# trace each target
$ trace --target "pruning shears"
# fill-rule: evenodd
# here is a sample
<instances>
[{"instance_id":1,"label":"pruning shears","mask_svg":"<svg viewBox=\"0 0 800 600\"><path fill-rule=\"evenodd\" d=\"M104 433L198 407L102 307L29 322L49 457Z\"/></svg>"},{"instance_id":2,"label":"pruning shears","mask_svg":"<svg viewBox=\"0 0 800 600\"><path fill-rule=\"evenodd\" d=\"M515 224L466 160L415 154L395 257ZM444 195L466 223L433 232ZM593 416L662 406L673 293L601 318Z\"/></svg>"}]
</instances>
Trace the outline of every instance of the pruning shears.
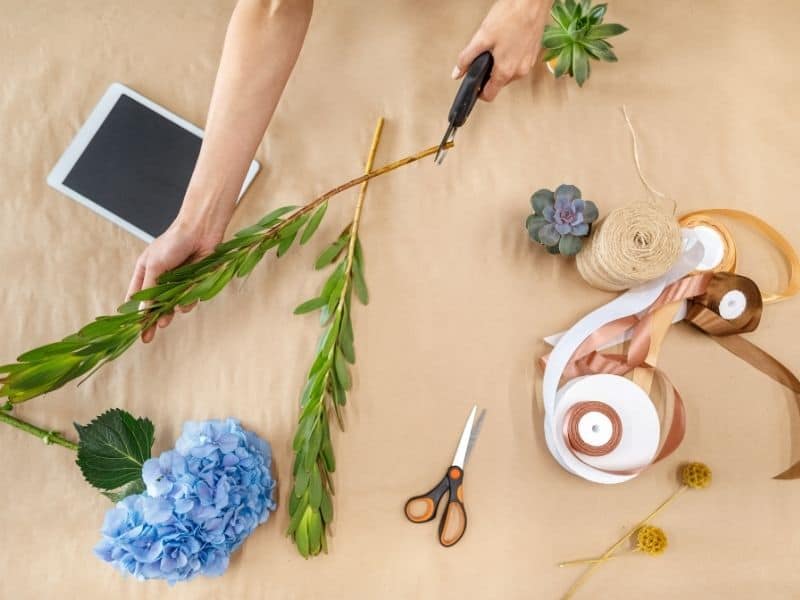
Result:
<instances>
[{"instance_id":1,"label":"pruning shears","mask_svg":"<svg viewBox=\"0 0 800 600\"><path fill-rule=\"evenodd\" d=\"M449 125L441 142L435 157L435 164L441 164L447 152L447 145L454 140L456 129L464 125L479 96L490 77L494 62L492 54L486 50L475 58L463 79L455 97L448 116Z\"/></svg>"}]
</instances>

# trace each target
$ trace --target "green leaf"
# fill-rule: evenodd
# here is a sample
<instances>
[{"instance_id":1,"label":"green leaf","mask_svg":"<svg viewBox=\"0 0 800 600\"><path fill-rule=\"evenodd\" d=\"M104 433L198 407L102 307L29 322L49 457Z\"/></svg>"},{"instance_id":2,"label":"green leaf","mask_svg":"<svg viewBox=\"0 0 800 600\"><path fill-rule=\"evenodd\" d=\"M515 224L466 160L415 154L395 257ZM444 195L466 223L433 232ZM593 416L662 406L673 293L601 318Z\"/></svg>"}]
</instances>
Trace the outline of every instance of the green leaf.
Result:
<instances>
[{"instance_id":1,"label":"green leaf","mask_svg":"<svg viewBox=\"0 0 800 600\"><path fill-rule=\"evenodd\" d=\"M353 280L354 290L359 300L363 305L367 305L369 301L369 297L367 285L364 277L362 268L359 263L354 262L352 271L353 275Z\"/></svg>"},{"instance_id":2,"label":"green leaf","mask_svg":"<svg viewBox=\"0 0 800 600\"><path fill-rule=\"evenodd\" d=\"M573 49L573 62L572 69L575 79L579 86L582 86L589 77L589 60L585 50L581 45L576 45Z\"/></svg>"},{"instance_id":3,"label":"green leaf","mask_svg":"<svg viewBox=\"0 0 800 600\"><path fill-rule=\"evenodd\" d=\"M354 247L354 261L362 267L364 266L364 256L363 251L360 240L357 236Z\"/></svg>"},{"instance_id":4,"label":"green leaf","mask_svg":"<svg viewBox=\"0 0 800 600\"><path fill-rule=\"evenodd\" d=\"M564 6L570 15L574 16L576 12L578 4L574 1L576 0L564 0Z\"/></svg>"},{"instance_id":5,"label":"green leaf","mask_svg":"<svg viewBox=\"0 0 800 600\"><path fill-rule=\"evenodd\" d=\"M572 60L573 46L567 46L560 54L556 65L554 69L554 76L558 78L566 74L571 72L572 66Z\"/></svg>"},{"instance_id":6,"label":"green leaf","mask_svg":"<svg viewBox=\"0 0 800 600\"><path fill-rule=\"evenodd\" d=\"M321 476L318 468L315 463L312 469L309 484L309 505L315 509L319 508L321 502L323 490Z\"/></svg>"},{"instance_id":7,"label":"green leaf","mask_svg":"<svg viewBox=\"0 0 800 600\"><path fill-rule=\"evenodd\" d=\"M351 383L348 366L346 361L341 351L337 349L334 362L336 377L337 380L345 390L350 389Z\"/></svg>"},{"instance_id":8,"label":"green leaf","mask_svg":"<svg viewBox=\"0 0 800 600\"><path fill-rule=\"evenodd\" d=\"M333 519L333 508L332 501L329 494L325 491L323 491L322 500L320 504L320 510L322 518L325 524L330 524Z\"/></svg>"},{"instance_id":9,"label":"green leaf","mask_svg":"<svg viewBox=\"0 0 800 600\"><path fill-rule=\"evenodd\" d=\"M119 488L115 491L106 491L100 492L115 504L130 495L139 494L146 492L146 486L142 479L130 482Z\"/></svg>"},{"instance_id":10,"label":"green leaf","mask_svg":"<svg viewBox=\"0 0 800 600\"><path fill-rule=\"evenodd\" d=\"M589 18L592 24L595 25L601 23L604 17L607 10L607 4L603 3L596 6L589 11Z\"/></svg>"},{"instance_id":11,"label":"green leaf","mask_svg":"<svg viewBox=\"0 0 800 600\"><path fill-rule=\"evenodd\" d=\"M259 231L258 233L239 237L235 237L227 241L220 244L215 248L215 252L223 253L227 253L231 251L239 250L244 247L250 245L255 245L263 239L263 232Z\"/></svg>"},{"instance_id":12,"label":"green leaf","mask_svg":"<svg viewBox=\"0 0 800 600\"><path fill-rule=\"evenodd\" d=\"M327 304L327 299L320 297L314 298L303 303L296 307L294 311L294 314L298 315L307 313L318 309Z\"/></svg>"},{"instance_id":13,"label":"green leaf","mask_svg":"<svg viewBox=\"0 0 800 600\"><path fill-rule=\"evenodd\" d=\"M542 62L547 63L561 54L561 48L557 48L555 49L547 49L542 55Z\"/></svg>"},{"instance_id":14,"label":"green leaf","mask_svg":"<svg viewBox=\"0 0 800 600\"><path fill-rule=\"evenodd\" d=\"M579 252L582 246L582 240L576 236L567 234L561 237L558 246L559 253L566 256L574 256Z\"/></svg>"},{"instance_id":15,"label":"green leaf","mask_svg":"<svg viewBox=\"0 0 800 600\"><path fill-rule=\"evenodd\" d=\"M531 196L530 201L532 208L537 215L543 215L545 208L554 205L555 200L553 191L544 188L538 190Z\"/></svg>"},{"instance_id":16,"label":"green leaf","mask_svg":"<svg viewBox=\"0 0 800 600\"><path fill-rule=\"evenodd\" d=\"M587 40L598 40L622 34L629 29L620 24L600 24L591 28L586 37Z\"/></svg>"},{"instance_id":17,"label":"green leaf","mask_svg":"<svg viewBox=\"0 0 800 600\"><path fill-rule=\"evenodd\" d=\"M293 442L293 448L295 452L299 451L304 446L305 442L310 436L316 421L316 417L313 416L301 418L300 423Z\"/></svg>"},{"instance_id":18,"label":"green leaf","mask_svg":"<svg viewBox=\"0 0 800 600\"><path fill-rule=\"evenodd\" d=\"M310 479L310 473L304 469L300 468L296 475L294 489L294 494L297 498L302 497L306 490L307 490Z\"/></svg>"},{"instance_id":19,"label":"green leaf","mask_svg":"<svg viewBox=\"0 0 800 600\"><path fill-rule=\"evenodd\" d=\"M28 363L37 362L54 356L72 352L84 346L84 343L73 341L61 341L42 346L31 350L17 357L17 361L21 363Z\"/></svg>"},{"instance_id":20,"label":"green leaf","mask_svg":"<svg viewBox=\"0 0 800 600\"><path fill-rule=\"evenodd\" d=\"M321 548L322 528L322 522L319 511L313 511L310 517L308 526L309 548L310 554L315 555L319 554Z\"/></svg>"},{"instance_id":21,"label":"green leaf","mask_svg":"<svg viewBox=\"0 0 800 600\"><path fill-rule=\"evenodd\" d=\"M340 383L336 383L333 387L332 392L334 399L335 403L340 406L345 406L347 398L345 389L341 385Z\"/></svg>"},{"instance_id":22,"label":"green leaf","mask_svg":"<svg viewBox=\"0 0 800 600\"><path fill-rule=\"evenodd\" d=\"M12 374L9 382L16 391L23 392L39 388L50 389L55 389L63 378L77 365L84 360L80 357L67 354L52 357L42 362L30 363L28 367Z\"/></svg>"},{"instance_id":23,"label":"green leaf","mask_svg":"<svg viewBox=\"0 0 800 600\"><path fill-rule=\"evenodd\" d=\"M530 215L526 222L526 227L528 231L530 237L534 242L542 243L538 236L539 230L548 223L545 218L537 215Z\"/></svg>"},{"instance_id":24,"label":"green leaf","mask_svg":"<svg viewBox=\"0 0 800 600\"><path fill-rule=\"evenodd\" d=\"M547 246L554 246L558 244L560 237L560 235L553 224L548 223L537 229L537 238L539 242Z\"/></svg>"},{"instance_id":25,"label":"green leaf","mask_svg":"<svg viewBox=\"0 0 800 600\"><path fill-rule=\"evenodd\" d=\"M572 39L566 32L555 29L545 31L542 37L542 47L548 49L559 49L564 47L571 43Z\"/></svg>"},{"instance_id":26,"label":"green leaf","mask_svg":"<svg viewBox=\"0 0 800 600\"><path fill-rule=\"evenodd\" d=\"M563 30L567 29L571 20L571 16L560 2L553 4L551 11L551 15L554 20Z\"/></svg>"},{"instance_id":27,"label":"green leaf","mask_svg":"<svg viewBox=\"0 0 800 600\"><path fill-rule=\"evenodd\" d=\"M269 213L263 217L258 223L258 227L266 228L274 224L278 224L276 222L281 216L298 208L297 206L290 205L292 206L287 206L281 207Z\"/></svg>"},{"instance_id":28,"label":"green leaf","mask_svg":"<svg viewBox=\"0 0 800 600\"><path fill-rule=\"evenodd\" d=\"M312 432L307 442L306 449L305 448L306 456L304 463L304 468L307 470L311 470L317 459L320 450L320 446L322 438L322 428L319 424Z\"/></svg>"},{"instance_id":29,"label":"green leaf","mask_svg":"<svg viewBox=\"0 0 800 600\"><path fill-rule=\"evenodd\" d=\"M292 517L286 534L290 536L295 533L304 515L308 505L307 501L307 497L303 496L298 499L295 509L291 511Z\"/></svg>"},{"instance_id":30,"label":"green leaf","mask_svg":"<svg viewBox=\"0 0 800 600\"><path fill-rule=\"evenodd\" d=\"M618 60L611 47L608 43L602 40L585 40L583 45L587 52L595 58L609 62L615 62Z\"/></svg>"},{"instance_id":31,"label":"green leaf","mask_svg":"<svg viewBox=\"0 0 800 600\"><path fill-rule=\"evenodd\" d=\"M314 267L318 270L321 269L330 264L337 258L349 241L349 236L342 236L335 241L321 253L316 262Z\"/></svg>"},{"instance_id":32,"label":"green leaf","mask_svg":"<svg viewBox=\"0 0 800 600\"><path fill-rule=\"evenodd\" d=\"M351 364L355 364L356 360L354 344L352 324L349 311L345 311L342 324L339 335L339 347L346 360Z\"/></svg>"},{"instance_id":33,"label":"green leaf","mask_svg":"<svg viewBox=\"0 0 800 600\"><path fill-rule=\"evenodd\" d=\"M126 411L119 409L111 409L97 417L86 426L74 424L79 436L77 462L85 479L93 486L103 491L123 493L122 487L139 481L142 486L142 465L151 455L151 449L154 439L154 426L147 418L136 418ZM128 492L136 486L127 488Z\"/></svg>"},{"instance_id":34,"label":"green leaf","mask_svg":"<svg viewBox=\"0 0 800 600\"><path fill-rule=\"evenodd\" d=\"M309 555L309 533L308 529L309 525L310 517L313 511L310 507L306 507L295 533L295 540L298 550L303 557L307 558Z\"/></svg>"},{"instance_id":35,"label":"green leaf","mask_svg":"<svg viewBox=\"0 0 800 600\"><path fill-rule=\"evenodd\" d=\"M336 465L335 461L335 457L330 439L326 439L323 443L321 450L323 461L328 472L331 473L335 471Z\"/></svg>"},{"instance_id":36,"label":"green leaf","mask_svg":"<svg viewBox=\"0 0 800 600\"><path fill-rule=\"evenodd\" d=\"M591 201L585 200L583 214L584 222L591 224L599 218L599 212L597 207L595 203Z\"/></svg>"},{"instance_id":37,"label":"green leaf","mask_svg":"<svg viewBox=\"0 0 800 600\"><path fill-rule=\"evenodd\" d=\"M262 242L248 253L246 257L238 268L236 273L237 277L243 277L249 274L260 261L269 249L275 246L279 241L273 237Z\"/></svg>"},{"instance_id":38,"label":"green leaf","mask_svg":"<svg viewBox=\"0 0 800 600\"><path fill-rule=\"evenodd\" d=\"M285 254L289 250L293 243L296 237L297 233L295 230L295 232L286 236L281 238L277 248L276 256L279 258Z\"/></svg>"},{"instance_id":39,"label":"green leaf","mask_svg":"<svg viewBox=\"0 0 800 600\"><path fill-rule=\"evenodd\" d=\"M319 226L326 212L328 205L325 201L314 213L304 231L301 237L300 244L302 245L309 241Z\"/></svg>"}]
</instances>

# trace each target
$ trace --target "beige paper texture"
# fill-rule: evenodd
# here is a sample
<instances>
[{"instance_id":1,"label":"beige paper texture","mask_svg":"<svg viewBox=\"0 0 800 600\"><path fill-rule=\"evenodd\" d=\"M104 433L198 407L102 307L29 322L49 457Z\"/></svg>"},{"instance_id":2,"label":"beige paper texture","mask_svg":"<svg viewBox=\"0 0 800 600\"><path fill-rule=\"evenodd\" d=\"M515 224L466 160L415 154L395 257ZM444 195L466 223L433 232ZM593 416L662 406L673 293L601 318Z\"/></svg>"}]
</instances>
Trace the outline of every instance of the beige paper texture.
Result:
<instances>
[{"instance_id":1,"label":"beige paper texture","mask_svg":"<svg viewBox=\"0 0 800 600\"><path fill-rule=\"evenodd\" d=\"M171 448L183 421L233 415L273 443L281 507L238 553L225 576L175 586L126 578L91 555L108 501L84 484L69 452L8 428L0 429L0 598L145 598L556 598L581 571L556 567L557 561L597 554L674 489L677 464L702 459L715 469L712 489L684 494L657 522L671 538L662 558L628 557L602 567L584 589L582 598L796 598L800 593L800 483L770 480L800 455L798 418L785 390L699 334L679 326L666 339L661 364L688 402L688 434L680 451L632 482L610 487L589 484L564 472L546 451L533 392L534 360L546 348L540 338L565 328L611 295L586 288L571 261L555 258L530 243L523 228L532 191L573 182L605 212L646 194L634 170L630 140L619 106L626 103L639 134L642 164L651 183L677 200L682 211L724 206L757 212L798 245L800 234L796 192L800 144L800 82L796 71L798 10L795 0L612 1L608 19L632 30L614 41L621 63L596 65L584 90L569 80L554 81L544 68L507 88L493 105L479 104L441 168L427 160L372 182L365 207L363 237L371 304L354 310L357 363L345 434L337 434L336 513L329 555L305 562L284 536L297 401L319 332L315 316L293 317L292 308L318 290L323 277L311 268L317 253L336 236L352 214L356 189L334 200L314 241L277 261L270 257L250 278L160 333L150 347L139 344L80 388L69 386L21 407L19 414L62 432L114 405L151 418L157 426L156 452ZM70 333L89 320L118 306L142 242L45 185L46 175L110 82L120 81L202 126L232 1L0 0L0 332L0 361ZM439 143L456 85L448 78L456 56L486 12L489 1L319 1L299 63L257 157L265 166L234 216L231 232L281 204L298 204L361 172L377 116L387 117L376 165ZM436 524L412 525L402 515L405 498L428 489L444 472L471 403L488 408L483 430L465 474L468 531L458 546L445 550L436 543ZM799 299L768 307L754 340L798 372ZM785 274L757 238L742 235L742 273L775 287Z\"/></svg>"}]
</instances>

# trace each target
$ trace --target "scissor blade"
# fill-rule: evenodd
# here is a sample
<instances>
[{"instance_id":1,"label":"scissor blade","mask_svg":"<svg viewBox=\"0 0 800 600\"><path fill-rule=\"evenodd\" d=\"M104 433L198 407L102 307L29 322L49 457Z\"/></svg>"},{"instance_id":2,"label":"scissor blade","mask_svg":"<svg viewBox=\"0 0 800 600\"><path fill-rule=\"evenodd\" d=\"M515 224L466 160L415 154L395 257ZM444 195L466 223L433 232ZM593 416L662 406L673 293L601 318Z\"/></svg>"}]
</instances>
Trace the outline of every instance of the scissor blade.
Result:
<instances>
[{"instance_id":1,"label":"scissor blade","mask_svg":"<svg viewBox=\"0 0 800 600\"><path fill-rule=\"evenodd\" d=\"M463 469L464 467L466 455L469 445L470 438L475 420L477 409L477 405L475 405L470 412L463 431L453 459L452 465Z\"/></svg>"},{"instance_id":2,"label":"scissor blade","mask_svg":"<svg viewBox=\"0 0 800 600\"><path fill-rule=\"evenodd\" d=\"M484 418L486 414L486 409L482 409L472 429L469 440L466 453L464 460L464 466L469 461L470 455L473 449L481 430L483 423Z\"/></svg>"},{"instance_id":3,"label":"scissor blade","mask_svg":"<svg viewBox=\"0 0 800 600\"><path fill-rule=\"evenodd\" d=\"M443 137L434 159L436 164L441 165L448 151L447 144L453 141L455 134L456 129L454 125L450 124Z\"/></svg>"}]
</instances>

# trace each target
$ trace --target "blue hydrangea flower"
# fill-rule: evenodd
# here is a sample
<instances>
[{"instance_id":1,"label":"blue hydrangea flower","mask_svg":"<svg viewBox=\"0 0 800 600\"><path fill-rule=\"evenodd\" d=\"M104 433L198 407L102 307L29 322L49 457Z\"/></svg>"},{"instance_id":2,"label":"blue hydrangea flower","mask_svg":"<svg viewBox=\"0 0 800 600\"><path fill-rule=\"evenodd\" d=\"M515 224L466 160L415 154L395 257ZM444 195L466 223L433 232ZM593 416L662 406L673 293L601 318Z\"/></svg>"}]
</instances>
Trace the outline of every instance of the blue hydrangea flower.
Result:
<instances>
[{"instance_id":1,"label":"blue hydrangea flower","mask_svg":"<svg viewBox=\"0 0 800 600\"><path fill-rule=\"evenodd\" d=\"M141 471L148 493L127 497L108 513L102 532L104 538L95 550L99 557L142 579L161 578L173 582L188 579L198 574L219 575L227 568L228 558L276 507L273 497L275 483L270 474L271 450L268 444L256 435L243 429L236 419L186 423L175 448L145 462Z\"/></svg>"}]
</instances>

